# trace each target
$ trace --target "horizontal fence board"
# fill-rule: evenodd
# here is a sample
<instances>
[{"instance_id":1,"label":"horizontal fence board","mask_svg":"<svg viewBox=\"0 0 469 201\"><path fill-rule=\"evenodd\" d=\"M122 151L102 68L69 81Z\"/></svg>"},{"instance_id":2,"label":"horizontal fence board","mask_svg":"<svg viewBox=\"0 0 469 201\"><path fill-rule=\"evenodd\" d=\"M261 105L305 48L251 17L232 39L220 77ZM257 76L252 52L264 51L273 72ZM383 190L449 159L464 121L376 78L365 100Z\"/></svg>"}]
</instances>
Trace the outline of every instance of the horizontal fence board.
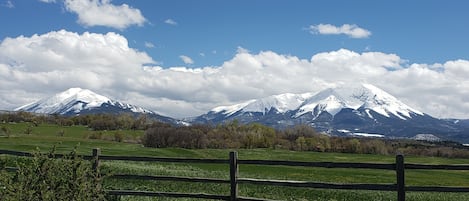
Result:
<instances>
[{"instance_id":1,"label":"horizontal fence board","mask_svg":"<svg viewBox=\"0 0 469 201\"><path fill-rule=\"evenodd\" d=\"M298 181L276 180L250 179L252 178L239 178L237 183L245 183L261 185L274 185L278 186L299 187L319 188L324 189L340 189L371 190L394 191L396 191L396 184L346 184L324 183L316 182Z\"/></svg>"},{"instance_id":2,"label":"horizontal fence board","mask_svg":"<svg viewBox=\"0 0 469 201\"><path fill-rule=\"evenodd\" d=\"M5 167L5 170L9 172L14 172L18 171L18 168L14 167Z\"/></svg>"},{"instance_id":3,"label":"horizontal fence board","mask_svg":"<svg viewBox=\"0 0 469 201\"><path fill-rule=\"evenodd\" d=\"M194 182L201 182L206 183L204 182L217 183L230 183L230 181L228 180L219 179L211 178L200 178L186 177L166 176L159 176L139 175L138 175L116 174L118 175L111 175L110 178L119 179L128 179L149 180L156 180L173 181Z\"/></svg>"},{"instance_id":4,"label":"horizontal fence board","mask_svg":"<svg viewBox=\"0 0 469 201\"><path fill-rule=\"evenodd\" d=\"M266 160L238 160L238 164L245 164L268 165L275 165L296 166L313 167L336 168L353 168L376 169L380 169L395 170L395 164L384 164L362 163L351 163L329 162L308 162L290 161L286 161Z\"/></svg>"},{"instance_id":5,"label":"horizontal fence board","mask_svg":"<svg viewBox=\"0 0 469 201\"><path fill-rule=\"evenodd\" d=\"M159 197L163 197L184 198L196 198L211 199L226 200L230 200L230 196L221 195L217 195L201 193L188 193L166 192L161 192L143 191L121 190L106 190L106 191L109 195L128 196L138 196Z\"/></svg>"},{"instance_id":6,"label":"horizontal fence board","mask_svg":"<svg viewBox=\"0 0 469 201\"><path fill-rule=\"evenodd\" d=\"M276 200L266 199L260 198L256 198L246 197L238 196L237 199L237 201L278 201Z\"/></svg>"},{"instance_id":7,"label":"horizontal fence board","mask_svg":"<svg viewBox=\"0 0 469 201\"><path fill-rule=\"evenodd\" d=\"M427 186L406 186L406 191L412 191L431 192L467 192L465 193L469 192L469 187L445 187Z\"/></svg>"},{"instance_id":8,"label":"horizontal fence board","mask_svg":"<svg viewBox=\"0 0 469 201\"><path fill-rule=\"evenodd\" d=\"M153 157L147 157L127 156L108 156L100 155L98 160L115 160L134 161L138 161L159 162L170 162L191 163L213 163L228 164L230 160L224 159L202 159L182 158L173 158Z\"/></svg>"},{"instance_id":9,"label":"horizontal fence board","mask_svg":"<svg viewBox=\"0 0 469 201\"><path fill-rule=\"evenodd\" d=\"M424 169L441 170L469 170L469 165L432 165L414 164L404 164L406 170L407 169Z\"/></svg>"},{"instance_id":10,"label":"horizontal fence board","mask_svg":"<svg viewBox=\"0 0 469 201\"><path fill-rule=\"evenodd\" d=\"M0 154L12 155L19 156L28 156L28 157L32 156L32 154L27 152L14 151L8 150L0 150Z\"/></svg>"},{"instance_id":11,"label":"horizontal fence board","mask_svg":"<svg viewBox=\"0 0 469 201\"><path fill-rule=\"evenodd\" d=\"M10 155L19 156L29 157L33 157L34 155L33 153L17 151L5 150L0 150L0 154ZM45 154L49 156L51 158L63 158L66 156L68 156L68 154L64 154L56 153L52 154L45 152L46 153L39 152L38 154L44 155ZM82 155L76 155L76 157L81 158L86 160L90 160L93 159L92 156Z\"/></svg>"}]
</instances>

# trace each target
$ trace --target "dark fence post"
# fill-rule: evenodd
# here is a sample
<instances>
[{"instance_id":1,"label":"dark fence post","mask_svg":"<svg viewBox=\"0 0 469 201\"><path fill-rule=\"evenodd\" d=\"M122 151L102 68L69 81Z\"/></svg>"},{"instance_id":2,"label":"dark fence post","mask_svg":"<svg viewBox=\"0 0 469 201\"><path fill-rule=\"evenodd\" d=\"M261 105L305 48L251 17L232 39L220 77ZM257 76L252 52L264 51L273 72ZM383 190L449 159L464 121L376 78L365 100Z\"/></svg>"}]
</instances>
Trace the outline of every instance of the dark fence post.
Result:
<instances>
[{"instance_id":1,"label":"dark fence post","mask_svg":"<svg viewBox=\"0 0 469 201\"><path fill-rule=\"evenodd\" d=\"M405 176L404 161L404 157L402 154L398 153L396 156L396 167L397 185L397 191L398 201L405 201Z\"/></svg>"},{"instance_id":2,"label":"dark fence post","mask_svg":"<svg viewBox=\"0 0 469 201\"><path fill-rule=\"evenodd\" d=\"M101 153L100 149L98 148L94 148L92 151L92 168L94 172L98 174L99 172L98 173L99 163L99 156Z\"/></svg>"},{"instance_id":3,"label":"dark fence post","mask_svg":"<svg viewBox=\"0 0 469 201\"><path fill-rule=\"evenodd\" d=\"M237 180L238 176L238 169L237 152L233 151L229 153L230 167L230 201L235 201L237 200L238 192Z\"/></svg>"}]
</instances>

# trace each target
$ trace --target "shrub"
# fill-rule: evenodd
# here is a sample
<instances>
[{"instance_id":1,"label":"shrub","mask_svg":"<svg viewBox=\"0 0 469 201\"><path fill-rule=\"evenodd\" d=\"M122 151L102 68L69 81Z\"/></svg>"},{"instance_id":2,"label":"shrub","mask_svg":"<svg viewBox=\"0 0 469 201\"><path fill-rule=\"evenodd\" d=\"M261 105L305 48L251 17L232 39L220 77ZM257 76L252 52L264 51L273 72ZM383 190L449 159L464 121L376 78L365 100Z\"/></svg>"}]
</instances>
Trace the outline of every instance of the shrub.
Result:
<instances>
[{"instance_id":1,"label":"shrub","mask_svg":"<svg viewBox=\"0 0 469 201\"><path fill-rule=\"evenodd\" d=\"M24 134L28 134L28 135L32 134L33 130L31 125L28 125L24 131Z\"/></svg>"},{"instance_id":2,"label":"shrub","mask_svg":"<svg viewBox=\"0 0 469 201\"><path fill-rule=\"evenodd\" d=\"M22 160L17 163L18 170L14 174L8 173L3 170L0 173L0 200L73 200L79 201L83 200L105 200L105 195L102 186L102 178L98 172L93 171L90 162L84 160L77 156L75 151L58 159L54 159L54 149L47 154L35 153L33 157L28 160Z\"/></svg>"},{"instance_id":3,"label":"shrub","mask_svg":"<svg viewBox=\"0 0 469 201\"><path fill-rule=\"evenodd\" d=\"M103 132L99 131L95 132L91 132L88 136L87 135L88 139L103 139Z\"/></svg>"},{"instance_id":4,"label":"shrub","mask_svg":"<svg viewBox=\"0 0 469 201\"><path fill-rule=\"evenodd\" d=\"M63 137L65 134L65 130L63 129L59 129L61 130L57 131L57 136Z\"/></svg>"},{"instance_id":5,"label":"shrub","mask_svg":"<svg viewBox=\"0 0 469 201\"><path fill-rule=\"evenodd\" d=\"M9 128L4 125L0 128L1 133L8 137L10 137L11 129Z\"/></svg>"},{"instance_id":6,"label":"shrub","mask_svg":"<svg viewBox=\"0 0 469 201\"><path fill-rule=\"evenodd\" d=\"M124 138L124 134L118 131L119 132L115 132L114 135L114 141L119 142L123 142Z\"/></svg>"}]
</instances>

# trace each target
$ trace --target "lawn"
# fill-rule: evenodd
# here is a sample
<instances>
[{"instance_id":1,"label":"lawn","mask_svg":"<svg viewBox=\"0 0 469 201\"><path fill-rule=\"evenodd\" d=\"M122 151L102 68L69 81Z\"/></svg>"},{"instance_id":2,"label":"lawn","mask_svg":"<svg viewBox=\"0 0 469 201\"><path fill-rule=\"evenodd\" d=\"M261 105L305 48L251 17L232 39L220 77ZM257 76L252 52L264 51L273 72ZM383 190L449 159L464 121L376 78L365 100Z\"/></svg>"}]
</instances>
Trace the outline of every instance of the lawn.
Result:
<instances>
[{"instance_id":1,"label":"lawn","mask_svg":"<svg viewBox=\"0 0 469 201\"><path fill-rule=\"evenodd\" d=\"M148 148L136 143L115 142L113 137L116 132L122 133L127 140L134 141L143 135L143 131L94 131L82 126L61 127L54 125L42 124L32 128L32 132L28 135L24 132L30 125L26 123L10 124L0 124L0 126L7 126L10 130L10 136L0 136L0 149L15 150L32 152L38 148L45 153L55 145L58 152L66 153L77 147L79 154L90 155L92 149L97 147L101 149L101 155L145 156L193 158L212 158L227 159L229 152L234 150L224 149L212 149ZM275 166L240 165L238 175L242 178L250 178L307 181L338 183L395 183L395 172L387 170L355 169L339 169ZM283 200L396 200L396 192L343 190L329 190L241 184L239 188L240 195L245 196ZM218 178L229 179L228 165L222 164L153 163L142 162L102 161L102 168L114 174L169 175L174 176ZM239 159L268 160L314 161L328 162L394 163L395 157L379 155L307 152L267 149L237 149ZM183 182L123 180L105 179L105 186L109 189L119 189L203 193L222 194L228 194L230 187L226 184L203 184ZM469 171L420 170L406 170L406 185L441 186L462 186L469 187ZM407 200L469 200L469 193L433 193L407 192ZM419 157L405 156L406 163L432 164L469 164L469 159L454 159L430 157ZM153 198L124 196L121 200L174 200L165 198ZM95 140L89 136L98 136Z\"/></svg>"}]
</instances>

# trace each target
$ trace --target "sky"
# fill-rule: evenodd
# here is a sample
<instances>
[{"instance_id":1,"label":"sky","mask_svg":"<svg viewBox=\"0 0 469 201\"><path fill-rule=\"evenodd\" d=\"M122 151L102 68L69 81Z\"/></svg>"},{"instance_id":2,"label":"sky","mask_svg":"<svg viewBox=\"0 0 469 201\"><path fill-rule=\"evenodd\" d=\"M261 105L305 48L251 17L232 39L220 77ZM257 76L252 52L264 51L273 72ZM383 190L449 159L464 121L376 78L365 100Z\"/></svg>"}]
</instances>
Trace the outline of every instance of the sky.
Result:
<instances>
[{"instance_id":1,"label":"sky","mask_svg":"<svg viewBox=\"0 0 469 201\"><path fill-rule=\"evenodd\" d=\"M415 109L439 118L469 118L469 6L469 2L461 0L395 0L391 1L301 0L290 1L284 0L203 0L199 1L165 0L0 0L0 110L10 110L73 87L85 88L117 100L147 108L168 116L179 118L200 115L217 106L233 104L277 94L316 92L328 88L350 83L369 83L381 88Z\"/></svg>"}]
</instances>

